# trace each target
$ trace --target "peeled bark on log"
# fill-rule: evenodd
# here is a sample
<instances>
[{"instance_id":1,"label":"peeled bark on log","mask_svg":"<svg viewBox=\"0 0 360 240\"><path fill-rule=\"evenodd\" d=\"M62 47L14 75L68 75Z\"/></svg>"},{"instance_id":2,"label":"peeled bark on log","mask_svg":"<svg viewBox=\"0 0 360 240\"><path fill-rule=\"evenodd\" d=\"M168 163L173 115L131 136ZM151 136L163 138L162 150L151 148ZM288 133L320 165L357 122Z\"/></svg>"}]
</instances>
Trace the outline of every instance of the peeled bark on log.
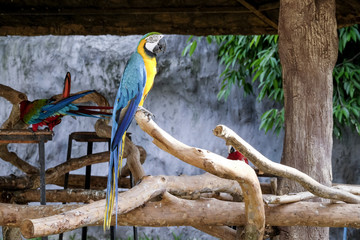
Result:
<instances>
[{"instance_id":1,"label":"peeled bark on log","mask_svg":"<svg viewBox=\"0 0 360 240\"><path fill-rule=\"evenodd\" d=\"M91 225L100 220L103 219L105 210L105 204L106 200L104 199L64 213L63 214L51 216L39 219L27 219L22 222L21 227L21 231L24 237L31 238L56 234L86 226ZM119 194L117 213L120 215L132 210L142 205L149 200L156 196L165 192L165 179L160 177L155 177L147 176L143 178L141 183L128 191Z\"/></svg>"},{"instance_id":2,"label":"peeled bark on log","mask_svg":"<svg viewBox=\"0 0 360 240\"><path fill-rule=\"evenodd\" d=\"M325 186L316 181L312 178L298 170L294 168L288 166L273 162L264 156L234 132L230 129L223 125L218 125L213 131L215 135L224 139L227 145L231 145L240 152L246 157L257 167L262 171L273 174L279 176L288 178L298 182L306 189L315 195L321 197L331 199L338 200L350 203L360 203L360 197L352 194L348 192L330 187Z\"/></svg>"},{"instance_id":3,"label":"peeled bark on log","mask_svg":"<svg viewBox=\"0 0 360 240\"><path fill-rule=\"evenodd\" d=\"M136 111L135 118L141 129L154 138L153 143L163 150L169 153L187 163L200 168L208 172L223 178L230 179L238 181L243 191L248 194L244 194L244 201L246 205L247 224L245 228L245 238L250 239L262 239L264 233L265 225L264 205L259 182L254 170L248 165L241 161L230 161L223 157L205 150L187 146L174 138L163 130L153 121L146 116L144 112L140 111Z\"/></svg>"},{"instance_id":4,"label":"peeled bark on log","mask_svg":"<svg viewBox=\"0 0 360 240\"><path fill-rule=\"evenodd\" d=\"M200 226L204 225L219 226L241 226L246 224L245 208L245 204L241 202L231 202L212 199L186 200L172 196L169 198L164 197L161 201L149 202L127 213L118 216L118 225L125 226L144 226L153 227L176 226ZM265 205L266 221L266 225L275 226L306 226L329 227L345 227L360 228L360 204L334 203L336 204L313 202L296 202L298 203L284 204L280 205L276 204ZM79 204L59 205L48 205L34 206L0 203L0 226L6 226L19 227L25 216L34 219L47 217L56 214L64 213L71 210L75 210L83 206ZM102 225L103 221L101 220L88 225ZM91 203L86 206L91 206L95 203ZM114 216L112 225L115 224ZM234 211L235 208L240 211ZM56 215L60 217L63 215Z\"/></svg>"}]
</instances>

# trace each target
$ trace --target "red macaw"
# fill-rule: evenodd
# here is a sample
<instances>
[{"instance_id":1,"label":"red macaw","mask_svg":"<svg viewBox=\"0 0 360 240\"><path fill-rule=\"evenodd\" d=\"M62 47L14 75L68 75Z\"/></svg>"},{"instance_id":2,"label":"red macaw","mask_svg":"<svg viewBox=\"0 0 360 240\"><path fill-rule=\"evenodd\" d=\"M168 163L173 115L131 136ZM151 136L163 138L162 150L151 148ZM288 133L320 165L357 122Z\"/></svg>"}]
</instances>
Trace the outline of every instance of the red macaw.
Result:
<instances>
[{"instance_id":1,"label":"red macaw","mask_svg":"<svg viewBox=\"0 0 360 240\"><path fill-rule=\"evenodd\" d=\"M84 96L96 92L93 90L88 91L70 96L70 92L71 76L69 72L65 76L64 88L63 92L62 99L58 100L52 99L41 99L35 100L31 102L27 100L20 102L20 119L27 124L32 124L32 130L37 131L38 127L43 126L47 126L51 131L57 125L61 123L61 118L66 115L76 116L93 117L98 118L111 117L113 113L108 113L100 110L107 110L112 109L112 107L96 106L82 106L71 103L74 101ZM99 110L101 111L94 111Z\"/></svg>"},{"instance_id":2,"label":"red macaw","mask_svg":"<svg viewBox=\"0 0 360 240\"><path fill-rule=\"evenodd\" d=\"M233 148L235 147L230 146L229 149L229 154L227 158L227 159L234 160L238 160L245 161L245 163L249 164L248 161L249 160L240 153L240 152L235 149Z\"/></svg>"}]
</instances>

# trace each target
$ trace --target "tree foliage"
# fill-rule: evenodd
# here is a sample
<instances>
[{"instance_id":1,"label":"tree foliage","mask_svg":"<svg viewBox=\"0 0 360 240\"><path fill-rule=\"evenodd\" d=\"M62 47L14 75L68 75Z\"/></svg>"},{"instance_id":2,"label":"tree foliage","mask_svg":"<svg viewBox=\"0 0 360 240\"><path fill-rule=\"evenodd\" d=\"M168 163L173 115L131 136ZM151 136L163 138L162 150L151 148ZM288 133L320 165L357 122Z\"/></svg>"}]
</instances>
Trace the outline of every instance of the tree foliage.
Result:
<instances>
[{"instance_id":1,"label":"tree foliage","mask_svg":"<svg viewBox=\"0 0 360 240\"><path fill-rule=\"evenodd\" d=\"M258 88L257 92L257 100L262 101L265 97L278 103L279 106L283 106L284 96L282 85L282 74L278 51L278 35L254 35L250 36L228 35L222 36L206 36L208 43L215 43L219 45L218 56L221 64L225 67L220 76L221 80L221 86L217 98L226 100L229 96L233 86L243 88L245 95L254 94L254 88ZM334 134L337 138L341 137L341 126L350 126L360 134L360 35L358 25L343 28L338 30L339 40L339 57L333 72L334 84L333 112L334 114ZM268 109L261 117L261 123L260 128L267 132L272 129L277 135L284 126L284 107ZM192 35L187 41L187 45L183 51L183 55L189 54L191 56L195 51L197 43L202 37L194 38Z\"/></svg>"}]
</instances>

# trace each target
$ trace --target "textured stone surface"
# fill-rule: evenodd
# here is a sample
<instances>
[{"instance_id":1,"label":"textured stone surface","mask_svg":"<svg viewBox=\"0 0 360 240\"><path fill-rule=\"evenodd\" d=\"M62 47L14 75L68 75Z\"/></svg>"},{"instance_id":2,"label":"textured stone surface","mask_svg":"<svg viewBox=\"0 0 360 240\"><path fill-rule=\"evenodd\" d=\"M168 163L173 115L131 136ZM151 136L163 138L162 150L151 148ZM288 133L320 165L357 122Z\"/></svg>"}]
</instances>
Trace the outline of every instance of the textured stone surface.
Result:
<instances>
[{"instance_id":1,"label":"textured stone surface","mask_svg":"<svg viewBox=\"0 0 360 240\"><path fill-rule=\"evenodd\" d=\"M216 46L210 46L203 41L192 57L182 57L181 52L185 46L186 36L166 35L168 47L166 53L158 57L159 68L154 87L143 106L152 112L158 125L175 137L186 144L206 149L225 156L227 151L224 141L212 135L212 131L217 124L224 124L231 128L268 158L279 163L281 157L283 136L277 137L271 133L266 134L259 130L260 115L272 105L268 102L258 103L253 95L245 99L242 92L235 88L226 102L217 100L216 96L220 84L219 75L223 69L217 65ZM69 37L44 36L40 37L0 37L0 82L26 94L30 100L49 97L62 92L64 76L68 70L72 75L72 92L83 90L94 89L103 94L112 105L125 64L138 42L139 36L120 37L116 36L73 36ZM201 174L201 170L186 164L159 149L152 143L152 139L133 122L129 130L133 135L133 141L147 150L148 158L144 166L147 175L177 175L184 174L188 175ZM360 137L347 130L342 141L335 140L333 154L334 182L345 183L360 183L360 165L358 158L360 151ZM66 154L68 135L75 131L93 131L94 119L64 117L62 124L54 128L55 134L53 141L46 143L46 167L52 167L66 160ZM187 239L213 239L209 236L189 227L172 227L170 228L139 228L140 236L146 235L163 239L172 239L172 232ZM37 145L11 144L9 148L30 163L37 166ZM11 105L0 97L0 124L6 119L11 109ZM0 161L0 175L21 174L21 172L5 162ZM73 157L86 154L86 145L73 143ZM101 164L93 169L93 175L107 175L107 164ZM118 237L132 236L131 227L118 227ZM98 239L106 239L101 228L89 228L89 235L96 235ZM106 150L106 144L95 144L94 152ZM343 230L338 230L333 236L340 236ZM84 168L75 173L85 173Z\"/></svg>"}]
</instances>

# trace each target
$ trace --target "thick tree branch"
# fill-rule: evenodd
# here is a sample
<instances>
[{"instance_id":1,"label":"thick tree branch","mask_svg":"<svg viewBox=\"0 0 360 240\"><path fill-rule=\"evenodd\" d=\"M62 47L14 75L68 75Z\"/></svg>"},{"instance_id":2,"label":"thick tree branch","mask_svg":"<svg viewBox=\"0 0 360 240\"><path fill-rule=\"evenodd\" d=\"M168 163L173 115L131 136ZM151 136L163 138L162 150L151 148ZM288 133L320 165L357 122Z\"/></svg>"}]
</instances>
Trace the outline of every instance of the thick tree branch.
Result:
<instances>
[{"instance_id":1,"label":"thick tree branch","mask_svg":"<svg viewBox=\"0 0 360 240\"><path fill-rule=\"evenodd\" d=\"M102 190L106 188L107 186L107 176L91 176L90 187L90 189L97 190ZM85 175L81 175L71 174L69 175L68 184L68 188L78 188L83 189L84 187L85 179ZM118 177L118 184L119 188L129 188L131 187L129 178L124 178L120 177L119 179ZM64 187L64 175L60 177L49 182L49 184L53 184Z\"/></svg>"},{"instance_id":2,"label":"thick tree branch","mask_svg":"<svg viewBox=\"0 0 360 240\"><path fill-rule=\"evenodd\" d=\"M265 195L263 196L265 204L285 204L290 203L297 202L314 198L316 197L315 195L309 192L300 192L302 193L298 193L291 195L284 195L280 196L274 195Z\"/></svg>"},{"instance_id":3,"label":"thick tree branch","mask_svg":"<svg viewBox=\"0 0 360 240\"><path fill-rule=\"evenodd\" d=\"M105 204L106 200L104 199L64 213L60 215L56 215L38 219L28 219L23 221L21 225L21 231L24 237L31 238L56 234L94 224L94 223L103 219L105 210ZM118 207L117 211L119 215L126 213L142 205L149 200L165 192L165 178L157 177L145 176L140 184L129 190L120 194L117 205Z\"/></svg>"},{"instance_id":4,"label":"thick tree branch","mask_svg":"<svg viewBox=\"0 0 360 240\"><path fill-rule=\"evenodd\" d=\"M123 226L147 226L152 227L175 226L192 226L196 227L201 225L218 226L241 226L246 224L245 208L245 204L240 202L231 202L212 199L187 200L183 199L176 199L176 201L170 201L166 198L159 201L151 201L125 214L118 216L118 225ZM308 202L298 202L296 203L277 205L265 205L266 225L275 226L303 226L334 227L347 227L360 228L360 219L358 216L360 209L360 204L330 203ZM0 203L0 226L8 226L19 227L26 216L32 219L48 217L52 215L64 213L85 206L81 204L63 205L52 205L34 206ZM103 225L102 220L91 225ZM91 206L96 203L91 203L86 206ZM113 216L113 221L112 225L116 223ZM240 214L236 211L234 209L239 210Z\"/></svg>"},{"instance_id":5,"label":"thick tree branch","mask_svg":"<svg viewBox=\"0 0 360 240\"><path fill-rule=\"evenodd\" d=\"M74 189L67 189L63 190L46 190L46 202L80 202L87 203L91 201L97 201L105 198L107 194L103 191L96 190ZM11 202L15 202L21 204L25 204L31 202L39 202L40 198L40 190L36 189L32 189L30 190L1 192L1 199L7 198Z\"/></svg>"},{"instance_id":6,"label":"thick tree branch","mask_svg":"<svg viewBox=\"0 0 360 240\"><path fill-rule=\"evenodd\" d=\"M223 138L226 142L226 144L231 145L239 151L261 170L261 171L273 174L279 176L288 178L294 180L298 182L306 189L317 196L330 199L338 200L350 203L360 203L360 197L345 191L325 186L316 181L312 178L298 170L294 168L273 162L265 157L230 129L223 125L218 125L214 130L214 134L219 137Z\"/></svg>"},{"instance_id":7,"label":"thick tree branch","mask_svg":"<svg viewBox=\"0 0 360 240\"><path fill-rule=\"evenodd\" d=\"M239 182L242 190L248 194L244 194L244 200L246 207L246 211L248 223L245 228L245 237L248 239L262 239L264 233L265 223L264 209L260 186L258 179L253 169L245 163L241 161L230 161L218 155L202 149L187 146L174 138L159 127L155 122L150 119L141 111L137 111L135 118L141 129L154 138L153 142L160 148L187 163L200 168L204 170L220 177L235 180Z\"/></svg>"},{"instance_id":8,"label":"thick tree branch","mask_svg":"<svg viewBox=\"0 0 360 240\"><path fill-rule=\"evenodd\" d=\"M10 152L7 147L7 144L0 144L0 158L5 161L10 163L22 171L27 174L39 174L39 172L38 168L35 167L24 161L20 158L19 158L17 154L13 152Z\"/></svg>"},{"instance_id":9,"label":"thick tree branch","mask_svg":"<svg viewBox=\"0 0 360 240\"><path fill-rule=\"evenodd\" d=\"M145 175L144 171L141 165L145 162L146 156L146 152L144 148L140 146L136 146L140 152L140 161L139 163L136 159L135 161L136 163L132 166L136 169L133 169L133 174L138 176L135 182ZM111 136L111 134L112 128L104 122L102 121L97 121L95 125L95 129L98 136L108 138L112 137ZM126 156L133 151L138 151L134 149L133 148L133 143L127 138L126 137L124 156ZM122 169L120 175L122 177L126 177L130 175L130 170L128 160L125 165ZM138 153L134 153L135 155Z\"/></svg>"}]
</instances>

